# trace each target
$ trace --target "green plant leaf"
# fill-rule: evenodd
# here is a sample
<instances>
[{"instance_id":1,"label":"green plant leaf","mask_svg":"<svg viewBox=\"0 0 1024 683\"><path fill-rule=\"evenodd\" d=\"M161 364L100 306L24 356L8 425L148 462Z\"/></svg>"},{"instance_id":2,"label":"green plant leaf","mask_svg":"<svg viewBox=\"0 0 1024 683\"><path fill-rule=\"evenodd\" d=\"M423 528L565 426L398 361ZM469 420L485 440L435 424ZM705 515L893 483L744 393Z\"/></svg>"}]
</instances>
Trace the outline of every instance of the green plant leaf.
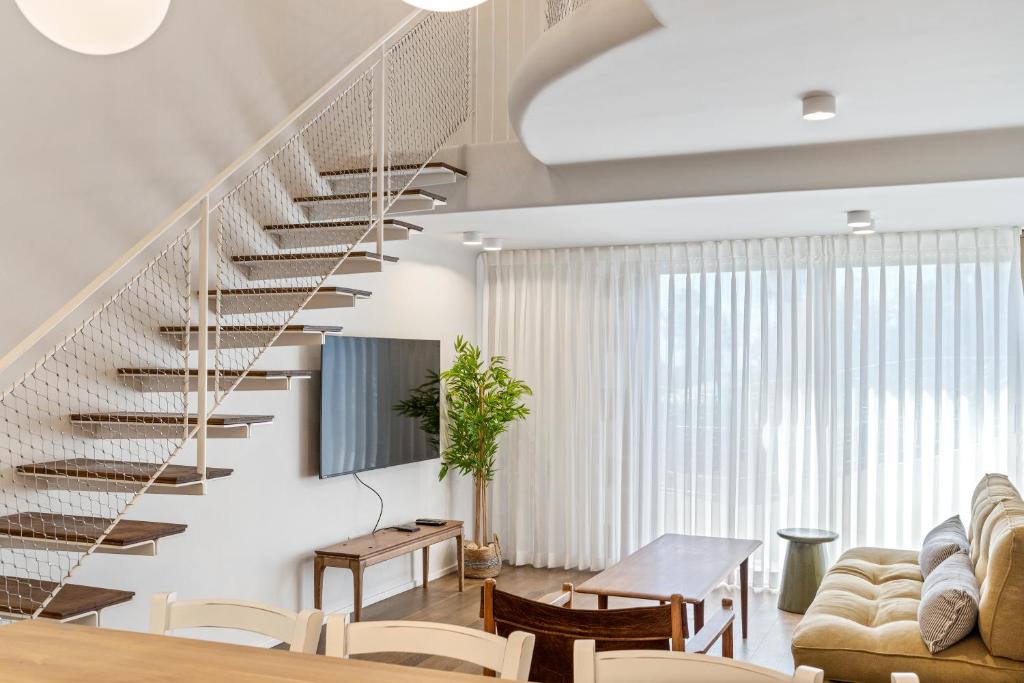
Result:
<instances>
[{"instance_id":1,"label":"green plant leaf","mask_svg":"<svg viewBox=\"0 0 1024 683\"><path fill-rule=\"evenodd\" d=\"M455 341L456 357L451 367L440 375L445 398L447 425L447 439L442 455L442 479L450 468L464 475L488 481L493 480L499 438L507 429L508 424L526 418L530 410L522 401L523 396L533 393L523 381L514 378L506 366L505 356L495 356L485 363L481 360L481 350L460 336Z\"/></svg>"}]
</instances>

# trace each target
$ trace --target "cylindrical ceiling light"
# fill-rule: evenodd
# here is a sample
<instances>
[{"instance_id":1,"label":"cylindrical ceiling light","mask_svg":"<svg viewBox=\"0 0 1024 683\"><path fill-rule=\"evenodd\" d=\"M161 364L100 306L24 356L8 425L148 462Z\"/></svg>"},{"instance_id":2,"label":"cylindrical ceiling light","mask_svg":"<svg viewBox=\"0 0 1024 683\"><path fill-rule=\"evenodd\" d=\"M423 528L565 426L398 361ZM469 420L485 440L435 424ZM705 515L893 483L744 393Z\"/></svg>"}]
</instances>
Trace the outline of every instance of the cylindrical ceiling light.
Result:
<instances>
[{"instance_id":1,"label":"cylindrical ceiling light","mask_svg":"<svg viewBox=\"0 0 1024 683\"><path fill-rule=\"evenodd\" d=\"M803 119L811 121L817 121L830 119L836 116L836 97L830 93L820 92L806 94L802 99L803 109Z\"/></svg>"},{"instance_id":2,"label":"cylindrical ceiling light","mask_svg":"<svg viewBox=\"0 0 1024 683\"><path fill-rule=\"evenodd\" d=\"M858 228L870 226L872 222L871 212L868 210L851 210L847 212L847 225L851 228Z\"/></svg>"},{"instance_id":3,"label":"cylindrical ceiling light","mask_svg":"<svg viewBox=\"0 0 1024 683\"><path fill-rule=\"evenodd\" d=\"M56 44L73 51L90 55L109 55L124 52L138 46L152 36L163 22L169 8L170 0L15 0L18 7L33 27Z\"/></svg>"},{"instance_id":4,"label":"cylindrical ceiling light","mask_svg":"<svg viewBox=\"0 0 1024 683\"><path fill-rule=\"evenodd\" d=\"M484 251L500 251L502 248L502 240L499 238L483 238L483 247Z\"/></svg>"},{"instance_id":5,"label":"cylindrical ceiling light","mask_svg":"<svg viewBox=\"0 0 1024 683\"><path fill-rule=\"evenodd\" d=\"M477 246L483 243L482 242L480 233L476 231L467 231L463 233L463 244L469 246Z\"/></svg>"},{"instance_id":6,"label":"cylindrical ceiling light","mask_svg":"<svg viewBox=\"0 0 1024 683\"><path fill-rule=\"evenodd\" d=\"M874 221L869 210L852 210L847 212L847 224L854 235L867 235L875 233Z\"/></svg>"},{"instance_id":7,"label":"cylindrical ceiling light","mask_svg":"<svg viewBox=\"0 0 1024 683\"><path fill-rule=\"evenodd\" d=\"M431 11L442 12L450 12L468 9L481 4L486 0L405 0L406 3L419 8Z\"/></svg>"}]
</instances>

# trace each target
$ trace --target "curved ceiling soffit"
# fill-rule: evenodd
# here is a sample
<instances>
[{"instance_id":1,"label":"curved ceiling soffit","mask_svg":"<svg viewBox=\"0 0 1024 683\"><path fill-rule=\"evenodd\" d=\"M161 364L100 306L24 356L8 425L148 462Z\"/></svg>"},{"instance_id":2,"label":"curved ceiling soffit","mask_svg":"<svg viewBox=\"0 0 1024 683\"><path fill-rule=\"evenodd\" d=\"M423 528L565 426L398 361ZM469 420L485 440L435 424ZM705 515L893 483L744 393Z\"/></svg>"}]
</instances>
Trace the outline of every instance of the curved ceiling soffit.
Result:
<instances>
[{"instance_id":1,"label":"curved ceiling soffit","mask_svg":"<svg viewBox=\"0 0 1024 683\"><path fill-rule=\"evenodd\" d=\"M542 150L531 147L531 128L535 126L560 125L558 121L542 121L530 109L546 89L556 86L563 78L610 51L663 27L644 0L591 0L579 9L543 33L531 47L514 77L508 95L509 118L518 138L530 153L541 162L546 163Z\"/></svg>"}]
</instances>

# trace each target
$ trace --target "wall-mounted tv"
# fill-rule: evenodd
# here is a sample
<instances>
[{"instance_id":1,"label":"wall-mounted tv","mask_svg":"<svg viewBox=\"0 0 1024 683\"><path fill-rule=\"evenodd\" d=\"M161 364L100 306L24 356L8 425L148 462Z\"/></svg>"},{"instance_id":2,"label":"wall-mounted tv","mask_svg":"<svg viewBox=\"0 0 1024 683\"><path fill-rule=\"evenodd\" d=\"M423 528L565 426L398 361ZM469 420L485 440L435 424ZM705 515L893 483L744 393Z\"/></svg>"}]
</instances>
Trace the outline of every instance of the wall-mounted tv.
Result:
<instances>
[{"instance_id":1,"label":"wall-mounted tv","mask_svg":"<svg viewBox=\"0 0 1024 683\"><path fill-rule=\"evenodd\" d=\"M322 348L321 381L320 477L324 478L440 457L435 443L421 425L421 420L403 413L395 407L415 394L420 403L432 401L429 382L440 370L440 341L329 336Z\"/></svg>"}]
</instances>

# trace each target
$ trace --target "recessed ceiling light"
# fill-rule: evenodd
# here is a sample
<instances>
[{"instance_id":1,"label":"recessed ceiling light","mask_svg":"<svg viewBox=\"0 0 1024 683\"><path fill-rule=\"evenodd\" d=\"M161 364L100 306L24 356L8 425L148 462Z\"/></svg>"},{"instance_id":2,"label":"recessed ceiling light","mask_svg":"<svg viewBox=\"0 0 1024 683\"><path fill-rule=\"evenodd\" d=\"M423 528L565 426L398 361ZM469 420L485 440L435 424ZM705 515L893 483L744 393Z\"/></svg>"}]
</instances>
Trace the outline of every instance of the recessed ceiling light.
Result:
<instances>
[{"instance_id":1,"label":"recessed ceiling light","mask_svg":"<svg viewBox=\"0 0 1024 683\"><path fill-rule=\"evenodd\" d=\"M447 12L462 10L467 9L481 4L486 0L404 0L408 4L425 10Z\"/></svg>"},{"instance_id":2,"label":"recessed ceiling light","mask_svg":"<svg viewBox=\"0 0 1024 683\"><path fill-rule=\"evenodd\" d=\"M483 247L484 251L500 251L502 248L502 240L499 238L483 238Z\"/></svg>"},{"instance_id":3,"label":"recessed ceiling light","mask_svg":"<svg viewBox=\"0 0 1024 683\"><path fill-rule=\"evenodd\" d=\"M830 93L818 92L806 94L802 99L803 105L803 119L811 121L817 121L830 119L836 116L836 97Z\"/></svg>"},{"instance_id":4,"label":"recessed ceiling light","mask_svg":"<svg viewBox=\"0 0 1024 683\"><path fill-rule=\"evenodd\" d=\"M847 225L851 228L862 228L872 226L872 218L870 210L851 210L847 212Z\"/></svg>"},{"instance_id":5,"label":"recessed ceiling light","mask_svg":"<svg viewBox=\"0 0 1024 683\"><path fill-rule=\"evenodd\" d=\"M463 244L469 246L476 246L481 244L482 240L479 232L475 231L468 231L463 233Z\"/></svg>"},{"instance_id":6,"label":"recessed ceiling light","mask_svg":"<svg viewBox=\"0 0 1024 683\"><path fill-rule=\"evenodd\" d=\"M146 41L159 27L167 14L170 0L16 0L16 4L28 21L48 39L67 49L89 55L109 55L127 51Z\"/></svg>"}]
</instances>

